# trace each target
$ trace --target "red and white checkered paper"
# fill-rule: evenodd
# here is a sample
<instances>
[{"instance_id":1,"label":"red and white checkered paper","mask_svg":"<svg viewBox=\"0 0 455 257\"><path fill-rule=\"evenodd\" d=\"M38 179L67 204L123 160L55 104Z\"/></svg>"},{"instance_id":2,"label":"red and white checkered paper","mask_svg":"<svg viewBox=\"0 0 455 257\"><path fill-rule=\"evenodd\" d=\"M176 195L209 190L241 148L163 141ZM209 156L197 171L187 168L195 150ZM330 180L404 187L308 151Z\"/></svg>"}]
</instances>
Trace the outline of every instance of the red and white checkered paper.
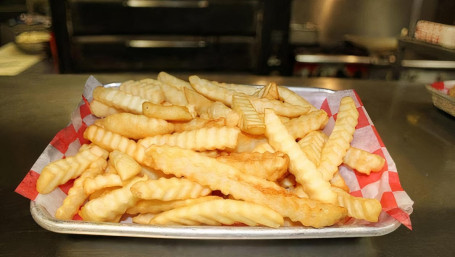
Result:
<instances>
[{"instance_id":1,"label":"red and white checkered paper","mask_svg":"<svg viewBox=\"0 0 455 257\"><path fill-rule=\"evenodd\" d=\"M450 80L452 81L438 81L431 84L431 87L435 89L444 93L444 94L448 94L448 92L451 88L455 86L455 80Z\"/></svg>"},{"instance_id":2,"label":"red and white checkered paper","mask_svg":"<svg viewBox=\"0 0 455 257\"><path fill-rule=\"evenodd\" d=\"M387 162L380 172L374 172L367 176L345 166L340 166L340 172L350 189L352 195L367 198L375 198L381 202L383 209L379 222L386 218L388 214L412 230L410 218L413 202L401 187L396 167L394 162L389 154L376 129L368 115L358 95L352 89L333 93L317 92L318 93L298 92L316 107L325 110L330 118L323 132L330 134L335 122L337 112L341 98L345 96L350 96L355 100L359 115L359 121L354 134L354 138L351 145L358 148L383 156ZM52 216L62 203L74 181L72 181L60 186L49 194L43 195L36 192L36 182L43 167L52 161L76 154L81 145L89 142L83 138L83 131L97 119L90 113L89 103L92 99L92 92L95 87L101 85L94 77L90 76L86 83L81 102L72 115L71 122L67 127L58 132L16 189L16 192L45 207ZM348 224L369 224L365 222L351 219ZM77 214L73 219L81 219Z\"/></svg>"}]
</instances>

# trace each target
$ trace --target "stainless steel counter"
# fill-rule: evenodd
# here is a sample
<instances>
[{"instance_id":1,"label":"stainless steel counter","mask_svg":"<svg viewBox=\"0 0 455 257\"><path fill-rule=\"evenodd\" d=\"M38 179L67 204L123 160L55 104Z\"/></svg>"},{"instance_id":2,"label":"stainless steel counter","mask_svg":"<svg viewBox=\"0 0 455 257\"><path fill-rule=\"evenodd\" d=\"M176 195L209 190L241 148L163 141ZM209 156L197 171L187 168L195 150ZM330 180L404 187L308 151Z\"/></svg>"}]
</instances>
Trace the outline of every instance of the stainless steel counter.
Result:
<instances>
[{"instance_id":1,"label":"stainless steel counter","mask_svg":"<svg viewBox=\"0 0 455 257\"><path fill-rule=\"evenodd\" d=\"M203 77L227 82L251 84L262 84L271 80L283 85L320 87L332 89L355 89L359 95L397 166L402 186L415 202L412 216L413 232L402 226L392 233L381 237L338 239L252 241L233 241L183 240L129 238L66 235L45 231L32 220L29 210L29 201L13 191L54 135L68 123L70 114L79 101L87 75L30 75L13 77L0 77L0 134L1 140L0 207L0 256L216 256L342 256L452 256L455 252L455 220L455 191L453 185L455 178L455 119L432 106L431 98L422 85L397 82L327 79L304 80L299 78L265 77L246 75L208 75ZM149 77L153 75L123 74L94 76L104 83Z\"/></svg>"}]
</instances>

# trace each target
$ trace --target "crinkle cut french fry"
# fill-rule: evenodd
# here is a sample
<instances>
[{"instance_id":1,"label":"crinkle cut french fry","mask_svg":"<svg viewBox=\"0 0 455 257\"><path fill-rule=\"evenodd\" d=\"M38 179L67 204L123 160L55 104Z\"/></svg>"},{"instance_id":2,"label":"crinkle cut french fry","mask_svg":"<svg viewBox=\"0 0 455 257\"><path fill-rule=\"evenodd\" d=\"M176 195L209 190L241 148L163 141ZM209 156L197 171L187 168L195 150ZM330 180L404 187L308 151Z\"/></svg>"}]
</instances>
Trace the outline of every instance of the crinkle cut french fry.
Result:
<instances>
[{"instance_id":1,"label":"crinkle cut french fry","mask_svg":"<svg viewBox=\"0 0 455 257\"><path fill-rule=\"evenodd\" d=\"M158 81L172 86L181 90L184 90L185 88L190 90L194 90L191 86L189 82L183 80L176 77L163 71L159 73L157 77Z\"/></svg>"},{"instance_id":2,"label":"crinkle cut french fry","mask_svg":"<svg viewBox=\"0 0 455 257\"><path fill-rule=\"evenodd\" d=\"M254 86L241 84L225 83L222 82L210 81L214 84L220 87L237 92L238 93L242 93L248 95L255 95L260 90L259 88Z\"/></svg>"},{"instance_id":3,"label":"crinkle cut french fry","mask_svg":"<svg viewBox=\"0 0 455 257\"><path fill-rule=\"evenodd\" d=\"M164 94L162 91L160 86L153 83L151 83L149 79L146 79L138 81L132 81L132 80L124 82L120 85L119 90L132 95L138 96L150 102L157 104L162 103L165 99Z\"/></svg>"},{"instance_id":4,"label":"crinkle cut french fry","mask_svg":"<svg viewBox=\"0 0 455 257\"><path fill-rule=\"evenodd\" d=\"M209 225L231 225L238 222L251 226L256 226L261 225L276 228L284 223L283 217L278 213L267 207L252 203L242 201L226 199L219 199L217 200L213 200L178 208L158 214L150 220L150 224L167 225L171 224L192 225L198 225L202 224Z\"/></svg>"},{"instance_id":5,"label":"crinkle cut french fry","mask_svg":"<svg viewBox=\"0 0 455 257\"><path fill-rule=\"evenodd\" d=\"M273 111L274 110L267 109L265 113L266 135L274 149L286 153L289 157L290 160L289 171L295 175L297 182L303 185L303 186L310 198L318 200L327 203L336 203L336 195L330 189L330 183L324 180L322 176L318 171L315 165L308 159L299 146L288 132L278 117Z\"/></svg>"},{"instance_id":6,"label":"crinkle cut french fry","mask_svg":"<svg viewBox=\"0 0 455 257\"><path fill-rule=\"evenodd\" d=\"M282 86L278 86L278 90L280 98L284 101L291 104L300 106L305 107L310 107L310 112L318 110L314 106L301 96L291 90L287 88Z\"/></svg>"},{"instance_id":7,"label":"crinkle cut french fry","mask_svg":"<svg viewBox=\"0 0 455 257\"><path fill-rule=\"evenodd\" d=\"M197 183L184 178L177 178L173 177L168 179L166 178L162 178L155 180L150 180L139 182L132 186L131 191L135 197L140 198L138 199L152 200L152 199L165 201L187 199L196 198L210 194L211 190L207 187L201 185Z\"/></svg>"},{"instance_id":8,"label":"crinkle cut french fry","mask_svg":"<svg viewBox=\"0 0 455 257\"><path fill-rule=\"evenodd\" d=\"M212 105L213 101L212 101L208 99L204 96L197 92L192 89L184 88L183 90L189 105L191 105L195 106L195 109L198 114L199 115L206 114L209 107Z\"/></svg>"},{"instance_id":9,"label":"crinkle cut french fry","mask_svg":"<svg viewBox=\"0 0 455 257\"><path fill-rule=\"evenodd\" d=\"M94 177L102 173L103 169L99 168L91 168L84 171L81 176L74 180L73 186L69 189L67 197L64 200L62 204L57 210L55 214L55 218L62 220L71 220L76 214L87 198L88 194L84 190L84 183L86 179Z\"/></svg>"},{"instance_id":10,"label":"crinkle cut french fry","mask_svg":"<svg viewBox=\"0 0 455 257\"><path fill-rule=\"evenodd\" d=\"M133 196L130 190L131 186L140 181L144 181L148 178L145 176L143 177L137 177L131 180L128 184L123 187L119 189L114 190L106 194L95 199L91 200L84 205L79 212L79 215L86 221L97 221L101 222L106 221L111 221L120 215L124 214L126 210L134 205L138 200L138 199Z\"/></svg>"},{"instance_id":11,"label":"crinkle cut french fry","mask_svg":"<svg viewBox=\"0 0 455 257\"><path fill-rule=\"evenodd\" d=\"M95 88L93 92L93 98L98 101L106 105L111 106L117 109L136 114L142 114L142 104L147 101L137 96L134 96L113 88L105 88L100 86Z\"/></svg>"},{"instance_id":12,"label":"crinkle cut french fry","mask_svg":"<svg viewBox=\"0 0 455 257\"><path fill-rule=\"evenodd\" d=\"M228 149L232 149L236 148L238 136L240 132L238 128L230 127L211 127L207 128L204 128L171 134L149 137L138 141L138 143L147 148L152 145L163 145L178 146L182 148L190 149L199 151L219 149L221 150Z\"/></svg>"},{"instance_id":13,"label":"crinkle cut french fry","mask_svg":"<svg viewBox=\"0 0 455 257\"><path fill-rule=\"evenodd\" d=\"M36 186L37 191L42 194L47 194L54 190L58 186L67 182L71 179L78 177L82 172L88 168L91 163L101 157L106 158L108 153L107 151L97 146L93 145L87 149L81 152L79 152L75 155L67 158L58 160L50 163L44 167L37 181Z\"/></svg>"},{"instance_id":14,"label":"crinkle cut french fry","mask_svg":"<svg viewBox=\"0 0 455 257\"><path fill-rule=\"evenodd\" d=\"M356 148L350 147L347 152L343 159L344 164L345 164L351 168L356 170L361 173L369 175L371 171L375 172L381 170L385 163L385 159L378 155L370 153L366 151Z\"/></svg>"},{"instance_id":15,"label":"crinkle cut french fry","mask_svg":"<svg viewBox=\"0 0 455 257\"><path fill-rule=\"evenodd\" d=\"M104 104L96 100L93 100L90 104L90 110L92 114L98 117L105 117L113 114L120 113L121 113L121 111L115 108Z\"/></svg>"},{"instance_id":16,"label":"crinkle cut french fry","mask_svg":"<svg viewBox=\"0 0 455 257\"><path fill-rule=\"evenodd\" d=\"M345 207L348 211L348 216L359 219L363 219L372 222L377 222L380 214L382 210L382 207L379 201L375 199L371 199L358 197L355 197L344 191L338 188L332 188L333 191L337 193L338 197L338 205Z\"/></svg>"},{"instance_id":17,"label":"crinkle cut french fry","mask_svg":"<svg viewBox=\"0 0 455 257\"><path fill-rule=\"evenodd\" d=\"M157 105L146 101L143 105L143 114L148 117L172 121L188 121L194 118L190 112L186 106L181 106L175 105L169 106Z\"/></svg>"},{"instance_id":18,"label":"crinkle cut french fry","mask_svg":"<svg viewBox=\"0 0 455 257\"><path fill-rule=\"evenodd\" d=\"M174 200L169 201L155 200L142 200L138 201L136 205L128 209L125 213L132 214L137 214L154 213L154 214L185 206L192 204L199 203L211 200L220 199L222 197L214 196L205 196L196 198L192 199Z\"/></svg>"},{"instance_id":19,"label":"crinkle cut french fry","mask_svg":"<svg viewBox=\"0 0 455 257\"><path fill-rule=\"evenodd\" d=\"M214 101L219 101L230 107L232 103L232 97L235 91L221 87L214 83L205 79L202 79L197 76L190 76L189 79L190 83L194 90L198 92L208 98Z\"/></svg>"},{"instance_id":20,"label":"crinkle cut french fry","mask_svg":"<svg viewBox=\"0 0 455 257\"><path fill-rule=\"evenodd\" d=\"M117 150L113 150L109 155L109 162L115 169L117 173L123 181L127 180L135 176L141 172L142 168L139 163L137 163L134 159L134 158L127 154Z\"/></svg>"},{"instance_id":21,"label":"crinkle cut french fry","mask_svg":"<svg viewBox=\"0 0 455 257\"><path fill-rule=\"evenodd\" d=\"M151 220L156 214L150 213L142 213L132 218L133 223L147 225L149 224Z\"/></svg>"},{"instance_id":22,"label":"crinkle cut french fry","mask_svg":"<svg viewBox=\"0 0 455 257\"><path fill-rule=\"evenodd\" d=\"M269 99L274 100L278 100L280 99L279 95L278 88L277 84L274 82L270 82L272 83L269 83L265 86L260 89L255 95L261 98Z\"/></svg>"},{"instance_id":23,"label":"crinkle cut french fry","mask_svg":"<svg viewBox=\"0 0 455 257\"><path fill-rule=\"evenodd\" d=\"M294 118L285 123L285 125L288 131L293 137L294 139L303 138L307 134L312 131L319 130L325 127L328 121L328 117L326 112L322 110L316 110L318 111L313 111L307 114L302 115L298 118Z\"/></svg>"},{"instance_id":24,"label":"crinkle cut french fry","mask_svg":"<svg viewBox=\"0 0 455 257\"><path fill-rule=\"evenodd\" d=\"M346 192L349 192L350 190L346 183L344 179L341 175L339 171L337 171L334 175L330 181L330 185L331 183L332 187L335 187L341 189Z\"/></svg>"},{"instance_id":25,"label":"crinkle cut french fry","mask_svg":"<svg viewBox=\"0 0 455 257\"><path fill-rule=\"evenodd\" d=\"M267 152L274 153L275 151L271 145L266 142L256 145L252 150L252 152L264 153Z\"/></svg>"},{"instance_id":26,"label":"crinkle cut french fry","mask_svg":"<svg viewBox=\"0 0 455 257\"><path fill-rule=\"evenodd\" d=\"M138 144L134 141L120 135L104 129L95 125L91 125L85 130L84 134L84 138L105 149L109 151L117 150L126 153L132 157L141 164L148 165L152 165L153 161L145 156L145 149L142 145Z\"/></svg>"},{"instance_id":27,"label":"crinkle cut french fry","mask_svg":"<svg viewBox=\"0 0 455 257\"><path fill-rule=\"evenodd\" d=\"M309 199L303 199L289 194L282 188L272 182L243 174L231 166L221 163L212 158L199 155L199 154L190 150L166 146L151 146L147 151L147 155L150 155L155 161L156 168L161 169L164 173L176 175L178 177L184 176L202 185L208 186L213 190L219 190L226 195L231 195L237 199L252 202L266 206L286 217L294 221L298 221L307 226L318 227L329 226L334 224L346 216L346 209L330 204L323 203Z\"/></svg>"},{"instance_id":28,"label":"crinkle cut french fry","mask_svg":"<svg viewBox=\"0 0 455 257\"><path fill-rule=\"evenodd\" d=\"M116 186L122 186L122 181L120 177L119 176L115 174L111 174L107 173L108 174L101 174L95 177L89 178L87 178L84 182L84 190L87 195L89 195L98 190L105 188Z\"/></svg>"},{"instance_id":29,"label":"crinkle cut french fry","mask_svg":"<svg viewBox=\"0 0 455 257\"><path fill-rule=\"evenodd\" d=\"M254 107L249 100L248 96L239 94L234 94L232 97L232 109L239 114L240 118L238 126L243 132L254 135L263 135L265 131L265 125L263 121Z\"/></svg>"},{"instance_id":30,"label":"crinkle cut french fry","mask_svg":"<svg viewBox=\"0 0 455 257\"><path fill-rule=\"evenodd\" d=\"M151 118L143 115L138 115L127 113L120 113L111 115L99 120L95 121L96 125L104 128L113 132L129 138L136 139L158 135L163 134L171 133L174 129L174 125L162 119Z\"/></svg>"},{"instance_id":31,"label":"crinkle cut french fry","mask_svg":"<svg viewBox=\"0 0 455 257\"><path fill-rule=\"evenodd\" d=\"M215 119L224 118L226 122L225 122L227 126L237 126L240 118L239 114L220 102L215 102L211 104L207 110L207 114L208 118L213 119Z\"/></svg>"},{"instance_id":32,"label":"crinkle cut french fry","mask_svg":"<svg viewBox=\"0 0 455 257\"><path fill-rule=\"evenodd\" d=\"M196 117L190 121L184 122L171 122L174 126L174 132L178 133L197 129L213 127L221 127L226 125L225 120L221 118L219 119L213 120Z\"/></svg>"},{"instance_id":33,"label":"crinkle cut french fry","mask_svg":"<svg viewBox=\"0 0 455 257\"><path fill-rule=\"evenodd\" d=\"M173 105L180 106L187 106L188 102L182 89L178 88L175 87L166 83L161 83L163 82L156 80L152 80L160 86L165 96L165 101Z\"/></svg>"},{"instance_id":34,"label":"crinkle cut french fry","mask_svg":"<svg viewBox=\"0 0 455 257\"><path fill-rule=\"evenodd\" d=\"M246 152L244 153L231 153L230 155L217 157L217 160L232 166L238 169L243 173L266 179L270 181L275 181L282 177L287 171L288 166L289 162L289 158L283 153L279 152L271 153L270 152L260 153L255 152L250 153Z\"/></svg>"},{"instance_id":35,"label":"crinkle cut french fry","mask_svg":"<svg viewBox=\"0 0 455 257\"><path fill-rule=\"evenodd\" d=\"M259 145L268 142L266 137L262 136L253 136L248 134L242 133L240 133L238 137L237 145L235 149L235 152L240 152L238 153L247 152L251 152Z\"/></svg>"},{"instance_id":36,"label":"crinkle cut french fry","mask_svg":"<svg viewBox=\"0 0 455 257\"><path fill-rule=\"evenodd\" d=\"M264 109L273 109L277 115L281 115L281 116L293 118L298 117L309 112L310 107L304 107L296 105L292 105L288 103L277 100L272 100L264 98L248 97L251 103L257 112L264 113Z\"/></svg>"},{"instance_id":37,"label":"crinkle cut french fry","mask_svg":"<svg viewBox=\"0 0 455 257\"><path fill-rule=\"evenodd\" d=\"M339 166L343 161L345 155L350 146L358 119L359 114L356 108L354 101L351 97L342 97L334 128L323 148L321 153L321 157L318 169L322 174L325 180L329 181L337 171Z\"/></svg>"}]
</instances>

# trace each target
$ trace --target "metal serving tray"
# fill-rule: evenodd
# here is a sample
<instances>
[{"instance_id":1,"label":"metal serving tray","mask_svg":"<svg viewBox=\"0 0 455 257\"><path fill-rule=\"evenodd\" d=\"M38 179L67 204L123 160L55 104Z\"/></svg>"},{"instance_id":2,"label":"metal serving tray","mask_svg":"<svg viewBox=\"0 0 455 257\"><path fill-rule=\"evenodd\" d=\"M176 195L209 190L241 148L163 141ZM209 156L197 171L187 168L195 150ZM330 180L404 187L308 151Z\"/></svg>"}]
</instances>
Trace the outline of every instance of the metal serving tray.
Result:
<instances>
[{"instance_id":1,"label":"metal serving tray","mask_svg":"<svg viewBox=\"0 0 455 257\"><path fill-rule=\"evenodd\" d=\"M381 236L395 231L401 224L399 221L383 213L380 218L380 222L375 223L346 225L338 225L317 229L309 227L284 227L276 228L258 227L224 226L157 226L128 223L90 222L77 220L65 221L54 218L43 206L31 200L30 207L31 214L36 223L47 230L59 233L70 234L117 236L157 238L190 239L224 239L229 240L238 239L299 239L322 238L337 238ZM289 87L292 91L304 93L316 93L329 94L335 92L329 89L305 87ZM121 83L112 83L104 85L106 87L117 87Z\"/></svg>"}]
</instances>

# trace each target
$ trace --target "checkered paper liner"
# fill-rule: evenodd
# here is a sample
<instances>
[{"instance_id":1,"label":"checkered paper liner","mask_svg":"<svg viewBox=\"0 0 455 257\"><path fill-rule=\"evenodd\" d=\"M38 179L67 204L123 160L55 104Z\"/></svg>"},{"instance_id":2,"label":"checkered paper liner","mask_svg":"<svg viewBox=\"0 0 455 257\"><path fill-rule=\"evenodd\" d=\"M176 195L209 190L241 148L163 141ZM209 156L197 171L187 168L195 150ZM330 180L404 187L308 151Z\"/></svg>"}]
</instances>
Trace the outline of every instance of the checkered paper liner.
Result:
<instances>
[{"instance_id":1,"label":"checkered paper liner","mask_svg":"<svg viewBox=\"0 0 455 257\"><path fill-rule=\"evenodd\" d=\"M438 81L431 84L431 87L439 91L440 91L445 94L448 94L449 89L450 89L455 86L455 80L450 80L452 81Z\"/></svg>"},{"instance_id":2,"label":"checkered paper liner","mask_svg":"<svg viewBox=\"0 0 455 257\"><path fill-rule=\"evenodd\" d=\"M381 202L383 209L379 222L383 219L387 218L387 214L391 216L412 230L410 218L413 202L400 185L396 166L367 113L358 95L352 90L345 90L332 93L322 92L303 92L299 93L316 107L325 110L329 116L329 121L324 130L329 135L334 126L337 112L341 98L345 96L350 96L355 100L357 109L359 113L359 119L351 146L377 154L385 158L386 163L381 171L365 175L351 169L346 166L341 165L339 170L354 196L377 199ZM87 80L81 101L71 117L71 123L65 128L59 131L37 160L15 191L23 196L32 200L46 208L53 217L56 211L62 203L73 183L72 180L46 195L40 194L36 191L36 183L41 171L48 163L77 153L81 145L89 142L83 138L83 133L88 126L92 124L97 118L90 113L89 103L92 99L93 88L102 85L92 75ZM346 224L369 224L368 222L352 219L346 221ZM77 214L73 219L77 220L81 218Z\"/></svg>"}]
</instances>

